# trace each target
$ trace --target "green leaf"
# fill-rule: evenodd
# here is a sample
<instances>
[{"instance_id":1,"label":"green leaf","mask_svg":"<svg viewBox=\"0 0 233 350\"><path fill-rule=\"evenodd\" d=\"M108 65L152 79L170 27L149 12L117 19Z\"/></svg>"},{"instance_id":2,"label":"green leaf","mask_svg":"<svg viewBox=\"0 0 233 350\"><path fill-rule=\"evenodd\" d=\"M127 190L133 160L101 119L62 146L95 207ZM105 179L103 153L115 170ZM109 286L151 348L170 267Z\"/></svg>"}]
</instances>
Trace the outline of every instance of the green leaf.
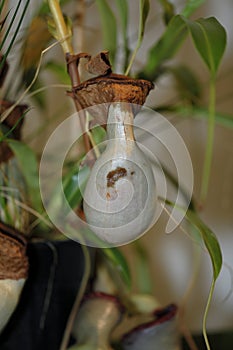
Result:
<instances>
[{"instance_id":1,"label":"green leaf","mask_svg":"<svg viewBox=\"0 0 233 350\"><path fill-rule=\"evenodd\" d=\"M222 255L220 246L216 236L213 232L200 218L196 212L188 210L186 214L186 218L195 230L196 234L200 234L199 235L203 241L211 259L213 271L213 277L211 286L206 306L203 318L203 334L207 350L210 350L210 347L207 335L206 328L207 316L209 311L210 305L212 299L216 281L218 277L222 267Z\"/></svg>"},{"instance_id":2,"label":"green leaf","mask_svg":"<svg viewBox=\"0 0 233 350\"><path fill-rule=\"evenodd\" d=\"M175 13L174 11L174 7L173 3L169 2L171 1L165 0L159 0L159 2L160 2L162 6L164 11L163 16L165 24L167 25L173 17Z\"/></svg>"},{"instance_id":3,"label":"green leaf","mask_svg":"<svg viewBox=\"0 0 233 350\"><path fill-rule=\"evenodd\" d=\"M10 15L10 11L8 11L4 18L0 21L0 32L2 32L5 25L7 21L8 16ZM0 12L1 14L1 9Z\"/></svg>"},{"instance_id":4,"label":"green leaf","mask_svg":"<svg viewBox=\"0 0 233 350\"><path fill-rule=\"evenodd\" d=\"M16 158L23 177L24 177L28 190L30 200L35 210L42 212L42 204L41 200L39 184L38 167L38 163L35 155L33 151L25 144L21 142L11 139L6 140L6 141L14 154Z\"/></svg>"},{"instance_id":5,"label":"green leaf","mask_svg":"<svg viewBox=\"0 0 233 350\"><path fill-rule=\"evenodd\" d=\"M178 15L173 17L164 33L158 42L150 49L146 66L139 76L152 80L154 80L159 75L159 67L167 60L173 57L182 43L189 29L192 36L195 46L203 60L207 65L213 77L216 73L224 52L226 44L226 32L222 25L213 17L205 19L199 19L196 21L189 20L184 17Z\"/></svg>"},{"instance_id":6,"label":"green leaf","mask_svg":"<svg viewBox=\"0 0 233 350\"><path fill-rule=\"evenodd\" d=\"M150 1L148 0L140 0L140 17L139 28L138 39L140 43L141 44L144 34L146 21L149 13L150 7Z\"/></svg>"},{"instance_id":7,"label":"green leaf","mask_svg":"<svg viewBox=\"0 0 233 350\"><path fill-rule=\"evenodd\" d=\"M1 14L6 1L4 0L2 0L0 4L0 16Z\"/></svg>"},{"instance_id":8,"label":"green leaf","mask_svg":"<svg viewBox=\"0 0 233 350\"><path fill-rule=\"evenodd\" d=\"M222 58L226 45L226 32L223 26L219 23L217 19L213 17L208 18L201 18L195 21L192 21L185 19L193 40L195 46L201 57L206 64L213 78L215 76Z\"/></svg>"},{"instance_id":9,"label":"green leaf","mask_svg":"<svg viewBox=\"0 0 233 350\"><path fill-rule=\"evenodd\" d=\"M189 17L193 14L193 12L199 8L205 1L206 0L187 0L185 5L183 9L180 14L183 16L188 18Z\"/></svg>"},{"instance_id":10,"label":"green leaf","mask_svg":"<svg viewBox=\"0 0 233 350\"><path fill-rule=\"evenodd\" d=\"M98 144L103 142L105 140L106 136L106 132L104 128L98 125L98 126L93 127L91 130L92 135L94 139L96 145L98 145Z\"/></svg>"},{"instance_id":11,"label":"green leaf","mask_svg":"<svg viewBox=\"0 0 233 350\"><path fill-rule=\"evenodd\" d=\"M153 80L157 78L159 74L159 69L162 64L167 60L172 58L179 48L184 40L188 32L187 27L182 17L178 15L173 17L164 33L160 39L149 51L147 62L145 67L143 71L138 76L151 80Z\"/></svg>"},{"instance_id":12,"label":"green leaf","mask_svg":"<svg viewBox=\"0 0 233 350\"><path fill-rule=\"evenodd\" d=\"M120 19L122 28L123 40L124 58L124 70L125 70L128 64L129 57L130 51L128 43L128 34L127 30L128 26L128 4L126 0L116 0L116 6L117 4Z\"/></svg>"},{"instance_id":13,"label":"green leaf","mask_svg":"<svg viewBox=\"0 0 233 350\"><path fill-rule=\"evenodd\" d=\"M199 234L199 239L197 238L198 243L201 237L204 242L205 246L210 256L212 264L213 272L213 277L211 287L208 298L203 318L203 335L207 349L210 350L210 347L207 335L206 328L207 317L215 286L215 283L218 277L222 267L222 255L220 246L218 242L217 238L213 232L200 218L195 211L187 210L186 217L193 227L192 234L193 230L198 237Z\"/></svg>"},{"instance_id":14,"label":"green leaf","mask_svg":"<svg viewBox=\"0 0 233 350\"><path fill-rule=\"evenodd\" d=\"M186 214L186 218L190 223L192 225L198 230L201 237L209 253L212 263L214 280L216 280L220 272L222 265L222 255L220 246L216 236L213 232L200 218L194 211L188 210Z\"/></svg>"},{"instance_id":15,"label":"green leaf","mask_svg":"<svg viewBox=\"0 0 233 350\"><path fill-rule=\"evenodd\" d=\"M103 37L103 41L104 49L105 49L109 51L111 64L114 66L115 59L117 48L117 26L116 19L113 12L112 11L106 0L96 0L96 4L97 4L101 19L102 31Z\"/></svg>"},{"instance_id":16,"label":"green leaf","mask_svg":"<svg viewBox=\"0 0 233 350\"><path fill-rule=\"evenodd\" d=\"M200 97L201 95L201 87L199 81L194 73L189 66L188 66L182 64L174 66L169 66L165 68L165 72L168 72L172 74L176 80L178 87L178 92L182 99L184 99L184 98L190 102L195 104Z\"/></svg>"},{"instance_id":17,"label":"green leaf","mask_svg":"<svg viewBox=\"0 0 233 350\"><path fill-rule=\"evenodd\" d=\"M233 115L224 114L222 113L216 112L215 117L215 122L222 126L233 129ZM208 113L209 113L207 109L203 108L194 108L194 117L200 118L204 118L208 119L209 115Z\"/></svg>"},{"instance_id":18,"label":"green leaf","mask_svg":"<svg viewBox=\"0 0 233 350\"><path fill-rule=\"evenodd\" d=\"M209 104L208 130L206 149L204 163L202 179L200 201L201 199L202 206L206 198L208 190L213 151L215 120L216 89L215 84L216 74L224 52L226 45L226 32L222 25L218 22L216 18L212 17L204 19L203 18L193 21L188 20L183 17L184 21L186 22L193 39L194 44L201 57L208 67L210 74Z\"/></svg>"},{"instance_id":19,"label":"green leaf","mask_svg":"<svg viewBox=\"0 0 233 350\"><path fill-rule=\"evenodd\" d=\"M50 61L46 63L45 68L46 69L50 70L52 72L57 76L59 80L62 84L69 85L70 83L70 78L67 72L67 70L64 64L59 63L54 61Z\"/></svg>"},{"instance_id":20,"label":"green leaf","mask_svg":"<svg viewBox=\"0 0 233 350\"><path fill-rule=\"evenodd\" d=\"M60 34L55 22L54 18L48 16L47 19L47 25L49 33L58 41L61 40ZM72 20L68 16L64 15L64 19L66 28L67 34L69 37L72 37Z\"/></svg>"},{"instance_id":21,"label":"green leaf","mask_svg":"<svg viewBox=\"0 0 233 350\"><path fill-rule=\"evenodd\" d=\"M214 281L216 281L222 267L222 255L220 246L217 238L213 231L204 223L195 210L188 209L185 214L185 217L188 221L193 227L198 242L200 242L200 238L204 243L207 250L210 256L212 264ZM184 212L185 209L183 207L175 205L175 203L167 199L163 199L166 204L177 208L177 210Z\"/></svg>"},{"instance_id":22,"label":"green leaf","mask_svg":"<svg viewBox=\"0 0 233 350\"><path fill-rule=\"evenodd\" d=\"M37 93L37 91L44 88L44 82L40 81L42 80L38 78L37 79L33 85L30 90L30 93L34 93L32 95L32 99L37 103L38 107L45 110L46 106L46 93ZM46 126L48 126L48 120L46 123ZM35 71L33 70L32 71L35 75ZM30 136L31 138L31 133ZM38 134L37 135L38 137Z\"/></svg>"},{"instance_id":23,"label":"green leaf","mask_svg":"<svg viewBox=\"0 0 233 350\"><path fill-rule=\"evenodd\" d=\"M90 171L89 167L85 166L78 171L77 166L76 166L70 170L64 177L63 182L63 187L66 198L71 208L73 209L78 207L82 200L82 194L85 188L85 187Z\"/></svg>"},{"instance_id":24,"label":"green leaf","mask_svg":"<svg viewBox=\"0 0 233 350\"><path fill-rule=\"evenodd\" d=\"M124 41L128 42L127 41L127 36L128 18L128 4L126 0L116 0L116 5L117 5L120 17L121 25L122 25Z\"/></svg>"},{"instance_id":25,"label":"green leaf","mask_svg":"<svg viewBox=\"0 0 233 350\"><path fill-rule=\"evenodd\" d=\"M8 138L10 138L12 137L12 133L20 123L26 115L28 113L29 109L27 109L27 110L23 112L21 116L16 122L9 130L4 124L0 123L0 143Z\"/></svg>"},{"instance_id":26,"label":"green leaf","mask_svg":"<svg viewBox=\"0 0 233 350\"><path fill-rule=\"evenodd\" d=\"M152 277L148 268L149 264L149 261L148 254L145 248L140 242L139 240L138 240L134 242L135 254L135 265L136 283L137 289L139 293L148 294L152 294L152 289L153 291L152 284Z\"/></svg>"},{"instance_id":27,"label":"green leaf","mask_svg":"<svg viewBox=\"0 0 233 350\"><path fill-rule=\"evenodd\" d=\"M129 268L126 260L124 256L118 248L103 248L102 251L107 257L111 262L116 269L120 274L120 275L127 286L129 289L131 286L131 277Z\"/></svg>"},{"instance_id":28,"label":"green leaf","mask_svg":"<svg viewBox=\"0 0 233 350\"><path fill-rule=\"evenodd\" d=\"M125 75L128 75L129 73L135 58L138 51L141 45L144 35L146 21L149 13L150 7L150 1L148 0L140 0L140 12L139 27L137 43L134 51L132 55L128 66L126 70Z\"/></svg>"},{"instance_id":29,"label":"green leaf","mask_svg":"<svg viewBox=\"0 0 233 350\"><path fill-rule=\"evenodd\" d=\"M210 347L207 335L206 328L207 317L215 286L215 283L218 277L222 267L222 255L220 246L216 236L213 232L201 219L198 214L195 210L188 209L185 214L187 221L191 224L190 231L192 239L198 244L204 242L206 248L210 256L212 264L213 272L213 276L210 290L204 313L203 320L203 336L205 341L206 349L210 350ZM164 198L165 203L174 207L175 205L174 203ZM179 206L175 207L183 212L185 209Z\"/></svg>"}]
</instances>

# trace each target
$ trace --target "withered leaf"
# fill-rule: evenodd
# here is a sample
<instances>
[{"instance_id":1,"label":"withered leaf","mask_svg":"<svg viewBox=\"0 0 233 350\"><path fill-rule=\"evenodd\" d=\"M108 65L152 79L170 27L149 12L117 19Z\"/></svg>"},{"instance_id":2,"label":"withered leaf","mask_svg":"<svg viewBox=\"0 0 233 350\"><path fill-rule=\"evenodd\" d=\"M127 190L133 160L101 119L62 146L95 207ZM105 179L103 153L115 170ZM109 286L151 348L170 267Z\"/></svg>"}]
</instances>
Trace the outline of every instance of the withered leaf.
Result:
<instances>
[{"instance_id":1,"label":"withered leaf","mask_svg":"<svg viewBox=\"0 0 233 350\"><path fill-rule=\"evenodd\" d=\"M98 54L90 59L86 65L86 69L90 74L97 75L97 76L109 74L112 72L111 67L111 65L109 59L109 52L107 51L103 51Z\"/></svg>"}]
</instances>

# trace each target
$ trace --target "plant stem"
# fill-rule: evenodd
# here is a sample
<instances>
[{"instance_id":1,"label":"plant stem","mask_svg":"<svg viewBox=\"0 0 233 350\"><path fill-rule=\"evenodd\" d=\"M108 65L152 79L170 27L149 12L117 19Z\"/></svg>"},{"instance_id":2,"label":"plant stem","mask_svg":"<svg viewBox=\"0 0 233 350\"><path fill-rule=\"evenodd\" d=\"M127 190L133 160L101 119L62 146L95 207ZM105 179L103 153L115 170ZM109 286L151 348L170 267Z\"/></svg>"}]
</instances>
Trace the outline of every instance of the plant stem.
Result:
<instances>
[{"instance_id":1,"label":"plant stem","mask_svg":"<svg viewBox=\"0 0 233 350\"><path fill-rule=\"evenodd\" d=\"M141 44L142 39L142 35L141 34L143 30L142 27L143 27L142 18L142 3L140 0L140 18L139 27L137 43L135 48L133 52L127 68L125 72L125 75L128 75L131 69L131 68L136 56Z\"/></svg>"},{"instance_id":2,"label":"plant stem","mask_svg":"<svg viewBox=\"0 0 233 350\"><path fill-rule=\"evenodd\" d=\"M98 159L99 158L101 154L97 145L96 144L91 132L89 129L89 118L88 111L86 117L86 122L85 129L87 134L88 134L90 142L92 146L96 159Z\"/></svg>"},{"instance_id":3,"label":"plant stem","mask_svg":"<svg viewBox=\"0 0 233 350\"><path fill-rule=\"evenodd\" d=\"M191 350L198 350L197 346L192 335L190 330L187 325L185 318L185 310L192 291L197 280L201 265L201 245L198 245L197 242L192 241L193 259L193 265L191 278L190 280L187 288L184 295L181 300L179 304L179 311L178 315L179 319L180 330L188 345L190 349ZM191 225L190 230L190 231L194 231L193 227Z\"/></svg>"},{"instance_id":4,"label":"plant stem","mask_svg":"<svg viewBox=\"0 0 233 350\"><path fill-rule=\"evenodd\" d=\"M135 49L132 55L129 63L127 68L125 72L125 75L128 75L131 69L132 65L134 61L138 51L140 47L140 41L138 41Z\"/></svg>"},{"instance_id":5,"label":"plant stem","mask_svg":"<svg viewBox=\"0 0 233 350\"><path fill-rule=\"evenodd\" d=\"M134 61L138 51L141 45L143 39L145 27L146 20L149 12L150 2L149 0L148 1L144 0L140 0L140 14L139 27L137 43L132 55L128 66L126 70L125 75L128 75L131 69L131 67Z\"/></svg>"},{"instance_id":6,"label":"plant stem","mask_svg":"<svg viewBox=\"0 0 233 350\"><path fill-rule=\"evenodd\" d=\"M65 55L68 53L72 54L73 52L73 48L71 43L69 34L67 28L61 9L60 5L58 0L48 0L48 4L54 20L59 40L60 42L61 40L61 45Z\"/></svg>"},{"instance_id":7,"label":"plant stem","mask_svg":"<svg viewBox=\"0 0 233 350\"><path fill-rule=\"evenodd\" d=\"M137 271L136 276L136 282L137 288L139 293L148 294L152 294L152 280L149 269L148 270L149 262L149 257L147 252L145 248L138 239L137 241L135 241L133 246L134 248L134 252L136 256L135 258L136 260L136 267L138 268L134 269Z\"/></svg>"},{"instance_id":8,"label":"plant stem","mask_svg":"<svg viewBox=\"0 0 233 350\"><path fill-rule=\"evenodd\" d=\"M207 350L211 350L211 348L209 343L207 334L206 329L207 316L209 311L210 305L212 299L215 286L215 280L213 279L210 290L206 306L203 319L203 335L205 342L205 343Z\"/></svg>"},{"instance_id":9,"label":"plant stem","mask_svg":"<svg viewBox=\"0 0 233 350\"><path fill-rule=\"evenodd\" d=\"M202 177L201 192L200 198L201 204L202 207L206 199L208 190L211 168L213 153L214 140L215 120L215 104L216 96L215 79L215 75L211 77L210 83L209 104L208 130L207 138L207 142L205 155L203 173Z\"/></svg>"},{"instance_id":10,"label":"plant stem","mask_svg":"<svg viewBox=\"0 0 233 350\"><path fill-rule=\"evenodd\" d=\"M79 112L81 129L82 128L84 145L87 153L91 150L91 146L90 141L88 135L85 131L85 118L86 120L85 112L81 110L81 107L75 93L75 89L80 83L80 78L77 66L77 62L76 59L72 59L73 53L73 47L70 39L68 30L63 16L60 5L58 0L48 0L48 4L54 20L57 32L58 39L61 43L62 48L66 58L67 63L68 73L70 77L72 86L72 96L77 112Z\"/></svg>"}]
</instances>

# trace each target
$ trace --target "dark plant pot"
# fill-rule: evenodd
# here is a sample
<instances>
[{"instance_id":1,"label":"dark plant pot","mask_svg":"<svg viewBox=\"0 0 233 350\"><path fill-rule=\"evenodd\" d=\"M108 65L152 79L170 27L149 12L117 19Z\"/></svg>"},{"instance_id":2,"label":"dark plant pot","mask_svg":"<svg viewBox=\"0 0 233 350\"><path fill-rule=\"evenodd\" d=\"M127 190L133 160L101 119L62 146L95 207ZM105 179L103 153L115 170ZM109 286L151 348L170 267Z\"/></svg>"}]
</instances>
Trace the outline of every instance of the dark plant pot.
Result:
<instances>
[{"instance_id":1,"label":"dark plant pot","mask_svg":"<svg viewBox=\"0 0 233 350\"><path fill-rule=\"evenodd\" d=\"M84 261L81 247L78 243L71 241L64 241L60 242L29 243L27 252L29 259L29 275L21 296L20 301L14 313L0 336L0 350L13 350L17 349L30 350L58 350L61 342L66 323L80 285L84 269Z\"/></svg>"}]
</instances>

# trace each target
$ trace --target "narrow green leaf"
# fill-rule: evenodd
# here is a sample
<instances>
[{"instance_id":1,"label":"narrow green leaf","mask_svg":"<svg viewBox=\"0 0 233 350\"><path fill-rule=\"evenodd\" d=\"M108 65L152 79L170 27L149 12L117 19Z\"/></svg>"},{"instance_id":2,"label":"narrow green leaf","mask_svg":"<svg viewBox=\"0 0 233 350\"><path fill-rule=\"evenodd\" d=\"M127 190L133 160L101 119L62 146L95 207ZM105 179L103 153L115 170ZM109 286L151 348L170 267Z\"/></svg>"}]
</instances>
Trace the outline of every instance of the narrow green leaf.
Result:
<instances>
[{"instance_id":1,"label":"narrow green leaf","mask_svg":"<svg viewBox=\"0 0 233 350\"><path fill-rule=\"evenodd\" d=\"M200 97L201 93L201 87L198 79L190 67L186 65L180 64L181 65L169 66L165 68L164 67L164 71L172 74L176 80L176 82L178 86L178 92L182 99L186 99L190 102L195 104Z\"/></svg>"},{"instance_id":2,"label":"narrow green leaf","mask_svg":"<svg viewBox=\"0 0 233 350\"><path fill-rule=\"evenodd\" d=\"M30 200L35 210L41 212L42 208L42 204L41 200L39 184L38 167L38 163L35 155L33 151L25 144L21 142L11 139L6 140L6 141L14 154L16 158L23 177L27 186L29 195L30 196Z\"/></svg>"},{"instance_id":3,"label":"narrow green leaf","mask_svg":"<svg viewBox=\"0 0 233 350\"><path fill-rule=\"evenodd\" d=\"M150 7L150 1L148 0L140 0L140 14L139 31L138 37L140 44L141 44L144 34L146 21L149 13Z\"/></svg>"},{"instance_id":4,"label":"narrow green leaf","mask_svg":"<svg viewBox=\"0 0 233 350\"><path fill-rule=\"evenodd\" d=\"M4 213L4 222L8 225L13 226L14 224L14 218L13 220L11 213L10 215L9 209L7 204L7 200L0 195L0 204L1 212Z\"/></svg>"},{"instance_id":5,"label":"narrow green leaf","mask_svg":"<svg viewBox=\"0 0 233 350\"><path fill-rule=\"evenodd\" d=\"M194 211L188 210L186 214L187 219L199 232L209 253L212 263L214 280L216 280L220 272L222 265L222 255L220 246L216 236L213 232L200 218Z\"/></svg>"},{"instance_id":6,"label":"narrow green leaf","mask_svg":"<svg viewBox=\"0 0 233 350\"><path fill-rule=\"evenodd\" d=\"M224 114L222 113L216 112L215 117L215 121L220 125L228 128L233 129L233 115ZM206 108L202 108L198 107L200 108L194 108L193 111L194 113L194 117L208 119L209 115L208 116L208 111Z\"/></svg>"},{"instance_id":7,"label":"narrow green leaf","mask_svg":"<svg viewBox=\"0 0 233 350\"><path fill-rule=\"evenodd\" d=\"M11 138L12 137L12 133L16 128L28 112L30 110L28 109L24 112L23 112L21 116L16 122L10 129L6 128L5 130L5 126L4 124L0 124L0 142L1 142L7 139L7 138Z\"/></svg>"},{"instance_id":8,"label":"narrow green leaf","mask_svg":"<svg viewBox=\"0 0 233 350\"><path fill-rule=\"evenodd\" d=\"M226 32L223 26L219 23L217 19L213 17L208 18L201 18L195 21L185 20L187 24L189 29L195 46L201 57L206 64L212 76L215 76L222 58L226 45Z\"/></svg>"},{"instance_id":9,"label":"narrow green leaf","mask_svg":"<svg viewBox=\"0 0 233 350\"><path fill-rule=\"evenodd\" d=\"M4 199L4 190L2 189L3 185L4 187L7 185L5 179L4 171L0 170L0 215L2 222L4 216L4 222L9 225L13 226L14 224L14 220L12 216L13 213L12 212L11 208L9 208L8 201L5 197Z\"/></svg>"},{"instance_id":10,"label":"narrow green leaf","mask_svg":"<svg viewBox=\"0 0 233 350\"><path fill-rule=\"evenodd\" d=\"M70 83L70 78L67 72L67 70L64 64L62 63L63 64L54 61L50 61L46 63L45 68L46 69L50 70L52 72L57 76L59 80L62 84L69 85Z\"/></svg>"},{"instance_id":11,"label":"narrow green leaf","mask_svg":"<svg viewBox=\"0 0 233 350\"><path fill-rule=\"evenodd\" d=\"M134 51L132 55L128 66L126 70L125 75L128 75L129 73L135 58L138 51L140 47L144 36L146 21L149 13L150 7L150 1L148 0L140 0L140 10L139 27L137 43Z\"/></svg>"},{"instance_id":12,"label":"narrow green leaf","mask_svg":"<svg viewBox=\"0 0 233 350\"><path fill-rule=\"evenodd\" d=\"M20 7L20 2L18 2L18 3L12 17L5 34L2 40L1 39L0 50L1 50L5 43L10 32L15 20L17 17L18 12ZM9 13L8 14L9 16Z\"/></svg>"},{"instance_id":13,"label":"narrow green leaf","mask_svg":"<svg viewBox=\"0 0 233 350\"><path fill-rule=\"evenodd\" d=\"M96 0L96 2L100 15L102 28L104 49L108 50L109 51L111 64L114 66L115 59L117 47L117 26L116 19L113 12L108 3L106 0Z\"/></svg>"},{"instance_id":14,"label":"narrow green leaf","mask_svg":"<svg viewBox=\"0 0 233 350\"><path fill-rule=\"evenodd\" d=\"M170 21L174 16L175 15L174 4L168 0L159 0L159 2L160 2L162 6L164 11L163 16L164 21L167 26Z\"/></svg>"},{"instance_id":15,"label":"narrow green leaf","mask_svg":"<svg viewBox=\"0 0 233 350\"><path fill-rule=\"evenodd\" d=\"M32 98L34 102L38 105L38 107L42 109L42 110L46 108L46 93L37 93L38 90L43 89L44 85L44 82L39 78L37 78L37 79L33 85L30 90L30 93L32 93ZM31 71L34 77L35 73L35 70L33 69ZM46 121L46 126L48 126L48 121ZM34 135L30 134L30 138L31 137ZM28 75L30 75L30 73L28 70ZM28 79L27 83L30 83ZM37 134L36 136L38 137L39 135ZM32 82L32 79L31 80ZM26 83L26 80L25 81Z\"/></svg>"},{"instance_id":16,"label":"narrow green leaf","mask_svg":"<svg viewBox=\"0 0 233 350\"><path fill-rule=\"evenodd\" d=\"M108 258L120 274L120 275L127 286L129 289L131 286L131 277L129 268L126 260L124 256L121 251L117 248L103 248L102 251Z\"/></svg>"},{"instance_id":17,"label":"narrow green leaf","mask_svg":"<svg viewBox=\"0 0 233 350\"><path fill-rule=\"evenodd\" d=\"M139 293L148 294L152 294L152 289L153 291L152 284L152 280L150 272L148 266L149 266L148 255L146 250L139 240L138 240L134 242L135 254L135 264L136 284L137 290Z\"/></svg>"},{"instance_id":18,"label":"narrow green leaf","mask_svg":"<svg viewBox=\"0 0 233 350\"><path fill-rule=\"evenodd\" d=\"M85 166L83 168L78 171L77 167L73 168L64 176L63 183L63 187L66 198L71 208L73 209L78 207L82 200L82 194L85 188L85 187L90 171L89 167Z\"/></svg>"},{"instance_id":19,"label":"narrow green leaf","mask_svg":"<svg viewBox=\"0 0 233 350\"><path fill-rule=\"evenodd\" d=\"M158 42L150 49L146 65L142 72L138 75L147 79L152 80L156 79L159 74L159 70L160 66L167 60L172 58L179 48L184 40L188 32L187 27L182 17L178 15L173 17L164 33Z\"/></svg>"},{"instance_id":20,"label":"narrow green leaf","mask_svg":"<svg viewBox=\"0 0 233 350\"><path fill-rule=\"evenodd\" d=\"M47 27L50 34L57 40L61 40L61 37L58 29L54 19L53 17L49 17L48 15L47 20ZM67 35L70 37L72 37L72 19L65 15L63 15L66 27Z\"/></svg>"},{"instance_id":21,"label":"narrow green leaf","mask_svg":"<svg viewBox=\"0 0 233 350\"><path fill-rule=\"evenodd\" d=\"M124 41L128 42L127 41L127 36L128 18L128 4L126 0L115 0L117 5L120 17L121 25L122 25Z\"/></svg>"},{"instance_id":22,"label":"narrow green leaf","mask_svg":"<svg viewBox=\"0 0 233 350\"><path fill-rule=\"evenodd\" d=\"M30 0L27 0L25 4L22 12L20 17L16 28L12 38L2 59L0 65L0 72L4 65L10 52L13 45L17 36L22 23L26 13L28 7L30 2ZM4 38L0 46L0 51L4 43L5 37ZM16 17L18 10L18 6L14 14L15 18ZM13 24L14 20L12 18L12 23L8 29L10 29ZM5 36L8 35L6 32ZM18 3L21 4L21 2Z\"/></svg>"},{"instance_id":23,"label":"narrow green leaf","mask_svg":"<svg viewBox=\"0 0 233 350\"><path fill-rule=\"evenodd\" d=\"M4 18L1 20L0 25L0 32L3 30L4 26L6 23L8 17L10 13L10 11L8 11Z\"/></svg>"},{"instance_id":24,"label":"narrow green leaf","mask_svg":"<svg viewBox=\"0 0 233 350\"><path fill-rule=\"evenodd\" d=\"M0 4L0 15L1 15L3 8L5 4L5 0L2 0Z\"/></svg>"},{"instance_id":25,"label":"narrow green leaf","mask_svg":"<svg viewBox=\"0 0 233 350\"><path fill-rule=\"evenodd\" d=\"M94 140L96 145L98 145L104 141L106 137L106 130L102 127L98 125L91 129L92 136ZM102 147L100 146L102 145L98 146L98 147Z\"/></svg>"},{"instance_id":26,"label":"narrow green leaf","mask_svg":"<svg viewBox=\"0 0 233 350\"><path fill-rule=\"evenodd\" d=\"M221 270L222 266L222 255L220 246L217 238L213 231L204 223L195 210L188 209L185 213L185 217L195 230L194 231L198 241L200 241L200 237L204 243L207 250L210 256L212 264L214 282L216 280ZM164 201L167 205L174 207L175 203L165 198ZM184 208L176 205L177 210L184 212Z\"/></svg>"},{"instance_id":27,"label":"narrow green leaf","mask_svg":"<svg viewBox=\"0 0 233 350\"><path fill-rule=\"evenodd\" d=\"M195 210L188 209L185 214L186 219L191 225L190 229L192 239L199 244L203 242L210 256L212 264L213 272L213 276L210 290L205 310L203 318L203 334L207 350L211 350L209 343L206 330L206 326L207 318L210 306L212 299L216 281L218 277L222 267L222 255L220 246L216 236L213 232L201 219L198 214ZM174 206L176 204L166 199L163 201L170 206ZM176 206L179 210L183 211L185 210L181 207Z\"/></svg>"},{"instance_id":28,"label":"narrow green leaf","mask_svg":"<svg viewBox=\"0 0 233 350\"><path fill-rule=\"evenodd\" d=\"M193 14L193 12L199 8L205 1L206 0L187 0L185 5L183 9L180 14L183 16L188 18L189 17Z\"/></svg>"},{"instance_id":29,"label":"narrow green leaf","mask_svg":"<svg viewBox=\"0 0 233 350\"><path fill-rule=\"evenodd\" d=\"M202 239L209 254L212 262L213 273L213 277L209 294L204 314L203 321L203 334L207 350L211 350L207 334L206 328L207 318L210 306L212 299L216 281L218 277L221 270L222 264L222 255L220 246L218 242L217 238L213 232L200 218L196 212L188 210L186 214L186 218L195 230L196 235L199 235L201 239Z\"/></svg>"},{"instance_id":30,"label":"narrow green leaf","mask_svg":"<svg viewBox=\"0 0 233 350\"><path fill-rule=\"evenodd\" d=\"M171 112L174 116L174 112L178 117L185 118L194 118L203 120L207 120L209 116L209 112L207 108L196 106L169 106L163 105L165 106L160 106L155 108L156 111L161 112ZM224 127L228 128L233 129L233 115L216 112L215 117L215 119L216 123Z\"/></svg>"}]
</instances>

